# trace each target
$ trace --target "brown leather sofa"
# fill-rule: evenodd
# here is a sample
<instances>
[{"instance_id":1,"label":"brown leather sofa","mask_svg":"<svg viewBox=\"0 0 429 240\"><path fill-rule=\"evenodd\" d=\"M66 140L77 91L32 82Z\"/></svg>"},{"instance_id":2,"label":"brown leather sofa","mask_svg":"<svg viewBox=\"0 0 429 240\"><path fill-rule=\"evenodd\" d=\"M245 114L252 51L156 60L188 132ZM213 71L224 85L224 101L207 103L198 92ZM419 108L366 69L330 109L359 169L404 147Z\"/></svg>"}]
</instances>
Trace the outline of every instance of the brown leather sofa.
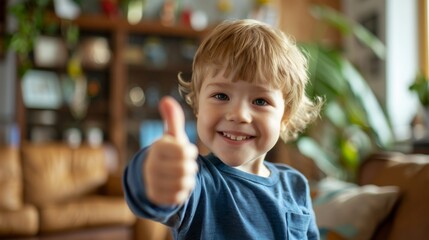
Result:
<instances>
[{"instance_id":1,"label":"brown leather sofa","mask_svg":"<svg viewBox=\"0 0 429 240\"><path fill-rule=\"evenodd\" d=\"M120 176L115 176L117 164L111 154L107 154L111 148L82 146L74 149L62 144L45 144L41 145L25 144L19 148L0 146L0 238L7 239L133 239L136 221L136 217L132 214L125 202L120 190Z\"/></svg>"},{"instance_id":2,"label":"brown leather sofa","mask_svg":"<svg viewBox=\"0 0 429 240\"><path fill-rule=\"evenodd\" d=\"M388 216L378 227L372 238L376 240L396 240L411 239L415 240L428 239L429 235L429 155L415 154L406 154L391 152L373 154L361 165L358 176L358 182L360 185L373 184L380 186L398 186L400 189L400 197L393 209Z\"/></svg>"},{"instance_id":3,"label":"brown leather sofa","mask_svg":"<svg viewBox=\"0 0 429 240\"><path fill-rule=\"evenodd\" d=\"M116 159L108 156L111 149L106 146L94 148L85 145L75 149L62 144L51 144L43 145L25 144L19 148L0 146L0 239L69 239L131 239L154 240L172 239L168 229L160 224L143 219L137 219L129 210L122 196L121 177L118 173ZM381 186L398 186L401 191L400 198L388 216L378 227L372 239L394 240L405 239L426 239L429 235L429 155L404 154L391 152L373 154L361 165L358 176L359 185L373 184Z\"/></svg>"}]
</instances>

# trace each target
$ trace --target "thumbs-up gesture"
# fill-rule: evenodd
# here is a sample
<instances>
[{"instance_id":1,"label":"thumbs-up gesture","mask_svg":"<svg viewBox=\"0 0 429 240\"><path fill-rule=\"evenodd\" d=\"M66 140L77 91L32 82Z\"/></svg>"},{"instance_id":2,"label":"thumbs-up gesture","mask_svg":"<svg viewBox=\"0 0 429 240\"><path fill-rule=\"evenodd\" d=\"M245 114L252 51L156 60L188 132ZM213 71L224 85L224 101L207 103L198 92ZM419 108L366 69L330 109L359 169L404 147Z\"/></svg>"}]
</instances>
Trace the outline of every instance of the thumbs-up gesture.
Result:
<instances>
[{"instance_id":1,"label":"thumbs-up gesture","mask_svg":"<svg viewBox=\"0 0 429 240\"><path fill-rule=\"evenodd\" d=\"M180 205L186 201L195 185L195 175L198 169L196 161L198 152L196 146L190 143L185 131L185 119L183 111L177 101L170 97L164 97L160 103L159 108L164 124L164 134L160 139L153 143L148 152L147 158L143 166L144 180L147 196L152 203L159 205Z\"/></svg>"}]
</instances>

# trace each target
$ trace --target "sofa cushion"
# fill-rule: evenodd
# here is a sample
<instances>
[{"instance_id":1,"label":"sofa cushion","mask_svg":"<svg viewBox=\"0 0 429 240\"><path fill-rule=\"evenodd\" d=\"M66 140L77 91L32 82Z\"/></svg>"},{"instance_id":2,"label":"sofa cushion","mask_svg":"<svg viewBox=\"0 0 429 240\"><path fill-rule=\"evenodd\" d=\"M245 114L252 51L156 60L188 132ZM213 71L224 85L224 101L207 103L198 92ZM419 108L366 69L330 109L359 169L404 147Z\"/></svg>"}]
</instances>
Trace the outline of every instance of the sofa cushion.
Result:
<instances>
[{"instance_id":1,"label":"sofa cushion","mask_svg":"<svg viewBox=\"0 0 429 240\"><path fill-rule=\"evenodd\" d=\"M360 172L360 184L374 184L382 186L393 185L400 187L402 193L401 200L392 216L381 228L375 239L388 239L392 240L409 239L426 239L429 235L429 223L428 219L429 213L429 203L428 205L429 193L428 189L429 183L429 155L406 154L389 152L391 153L381 153L372 155L361 167Z\"/></svg>"},{"instance_id":2,"label":"sofa cushion","mask_svg":"<svg viewBox=\"0 0 429 240\"><path fill-rule=\"evenodd\" d=\"M38 215L37 211L35 207L30 205L23 205L20 209L11 211L0 211L0 239L2 235L3 236L22 235L22 236L27 235L34 235L38 232L39 222Z\"/></svg>"},{"instance_id":3,"label":"sofa cushion","mask_svg":"<svg viewBox=\"0 0 429 240\"><path fill-rule=\"evenodd\" d=\"M63 203L47 205L40 208L40 232L55 232L90 227L121 224L126 225L132 225L135 221L135 217L129 209L125 201L122 197L90 196Z\"/></svg>"},{"instance_id":4,"label":"sofa cushion","mask_svg":"<svg viewBox=\"0 0 429 240\"><path fill-rule=\"evenodd\" d=\"M399 196L399 188L391 186L381 187L370 185L361 186L331 178L326 178L312 188L313 196L313 204L318 226L320 230L322 239L329 239L328 234L336 233L345 239L368 240L370 239L378 226L390 212Z\"/></svg>"},{"instance_id":5,"label":"sofa cushion","mask_svg":"<svg viewBox=\"0 0 429 240\"><path fill-rule=\"evenodd\" d=\"M108 175L108 171L105 160L105 154L102 147L95 148L83 146L76 149L69 148L67 145L59 144L45 144L41 145L33 144L29 144L22 147L22 164L24 184L24 201L40 206L63 201L79 197L94 191L106 181Z\"/></svg>"},{"instance_id":6,"label":"sofa cushion","mask_svg":"<svg viewBox=\"0 0 429 240\"><path fill-rule=\"evenodd\" d=\"M6 146L0 146L0 206L0 210L17 210L21 208L23 203L22 194L22 177L21 166L19 156L19 151L16 147Z\"/></svg>"}]
</instances>

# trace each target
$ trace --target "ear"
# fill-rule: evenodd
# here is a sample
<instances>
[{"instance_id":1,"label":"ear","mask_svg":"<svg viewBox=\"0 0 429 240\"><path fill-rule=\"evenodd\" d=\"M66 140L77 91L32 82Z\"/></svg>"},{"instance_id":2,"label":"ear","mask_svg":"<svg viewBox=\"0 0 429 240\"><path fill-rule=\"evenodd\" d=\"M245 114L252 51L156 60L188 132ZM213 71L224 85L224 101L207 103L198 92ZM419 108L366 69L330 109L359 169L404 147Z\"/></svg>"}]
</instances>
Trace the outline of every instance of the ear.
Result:
<instances>
[{"instance_id":1,"label":"ear","mask_svg":"<svg viewBox=\"0 0 429 240\"><path fill-rule=\"evenodd\" d=\"M286 107L288 108L285 108L281 121L282 126L283 125L287 125L289 123L291 114L291 110L290 107Z\"/></svg>"},{"instance_id":2,"label":"ear","mask_svg":"<svg viewBox=\"0 0 429 240\"><path fill-rule=\"evenodd\" d=\"M284 118L284 121L283 119L281 123L280 130L281 132L285 132L287 130L288 120L287 122Z\"/></svg>"},{"instance_id":3,"label":"ear","mask_svg":"<svg viewBox=\"0 0 429 240\"><path fill-rule=\"evenodd\" d=\"M196 106L193 107L193 112L196 118L198 118L198 107Z\"/></svg>"}]
</instances>

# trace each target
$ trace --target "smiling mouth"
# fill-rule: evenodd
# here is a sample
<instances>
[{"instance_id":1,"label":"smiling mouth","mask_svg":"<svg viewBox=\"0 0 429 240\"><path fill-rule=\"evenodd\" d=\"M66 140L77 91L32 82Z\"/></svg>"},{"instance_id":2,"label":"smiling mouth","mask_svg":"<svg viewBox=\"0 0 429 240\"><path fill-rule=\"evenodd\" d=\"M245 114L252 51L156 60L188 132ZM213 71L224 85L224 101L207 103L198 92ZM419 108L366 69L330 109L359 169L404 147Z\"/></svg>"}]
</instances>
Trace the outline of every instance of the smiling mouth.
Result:
<instances>
[{"instance_id":1,"label":"smiling mouth","mask_svg":"<svg viewBox=\"0 0 429 240\"><path fill-rule=\"evenodd\" d=\"M242 141L247 140L255 137L251 136L239 135L237 135L225 132L219 132L221 133L223 137L227 138L233 141Z\"/></svg>"}]
</instances>

